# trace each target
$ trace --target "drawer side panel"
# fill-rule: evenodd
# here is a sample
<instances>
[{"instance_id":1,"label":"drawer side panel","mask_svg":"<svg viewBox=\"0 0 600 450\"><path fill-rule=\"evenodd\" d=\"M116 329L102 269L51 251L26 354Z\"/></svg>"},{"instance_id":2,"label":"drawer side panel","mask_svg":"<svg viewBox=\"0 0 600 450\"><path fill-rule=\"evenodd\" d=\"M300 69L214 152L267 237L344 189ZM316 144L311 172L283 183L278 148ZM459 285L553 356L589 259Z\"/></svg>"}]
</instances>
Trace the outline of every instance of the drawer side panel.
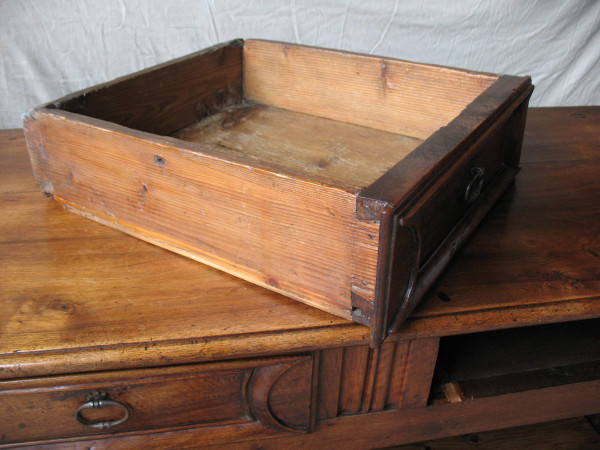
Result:
<instances>
[{"instance_id":1,"label":"drawer side panel","mask_svg":"<svg viewBox=\"0 0 600 450\"><path fill-rule=\"evenodd\" d=\"M351 193L319 183L282 176L272 172L222 160L177 145L177 141L106 129L89 119L59 111L38 111L35 125L44 139L47 173L52 183L55 199L89 217L267 288L346 318L351 318L350 300L352 285L362 286L366 298L373 298L378 238L377 227L361 226L355 218L355 196Z\"/></svg>"},{"instance_id":2,"label":"drawer side panel","mask_svg":"<svg viewBox=\"0 0 600 450\"><path fill-rule=\"evenodd\" d=\"M243 95L242 70L242 40L237 40L208 48L204 50L103 84L97 85L55 101L48 106L104 120L135 129L162 135L170 134L179 129L226 106L239 102Z\"/></svg>"}]
</instances>

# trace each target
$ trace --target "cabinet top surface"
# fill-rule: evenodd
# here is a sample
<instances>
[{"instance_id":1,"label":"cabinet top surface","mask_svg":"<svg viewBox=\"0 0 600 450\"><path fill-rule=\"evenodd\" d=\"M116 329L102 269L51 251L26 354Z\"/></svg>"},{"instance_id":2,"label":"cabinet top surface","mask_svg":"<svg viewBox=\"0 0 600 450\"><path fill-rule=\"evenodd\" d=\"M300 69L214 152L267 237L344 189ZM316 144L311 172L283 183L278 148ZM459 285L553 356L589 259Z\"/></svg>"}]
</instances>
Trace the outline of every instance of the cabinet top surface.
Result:
<instances>
[{"instance_id":1,"label":"cabinet top surface","mask_svg":"<svg viewBox=\"0 0 600 450\"><path fill-rule=\"evenodd\" d=\"M63 210L59 204L43 198L33 178L21 130L0 130L0 265L4 277L0 287L0 378L89 370L144 366L252 356L358 343L369 339L368 329L284 297ZM596 317L600 316L600 142L600 107L530 109L519 175L514 186L504 195L394 339L407 339Z\"/></svg>"}]
</instances>

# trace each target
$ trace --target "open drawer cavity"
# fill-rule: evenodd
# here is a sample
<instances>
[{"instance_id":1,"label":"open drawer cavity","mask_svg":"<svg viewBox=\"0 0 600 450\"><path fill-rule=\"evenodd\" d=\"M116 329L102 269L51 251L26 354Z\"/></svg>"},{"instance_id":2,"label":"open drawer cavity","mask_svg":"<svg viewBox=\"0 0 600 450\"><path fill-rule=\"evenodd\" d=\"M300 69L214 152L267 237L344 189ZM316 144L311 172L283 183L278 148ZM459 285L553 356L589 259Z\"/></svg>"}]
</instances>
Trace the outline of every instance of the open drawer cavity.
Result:
<instances>
[{"instance_id":1,"label":"open drawer cavity","mask_svg":"<svg viewBox=\"0 0 600 450\"><path fill-rule=\"evenodd\" d=\"M435 373L430 403L459 402L467 400L545 388L600 379L600 319L589 320L447 337L441 339L438 360Z\"/></svg>"}]
</instances>

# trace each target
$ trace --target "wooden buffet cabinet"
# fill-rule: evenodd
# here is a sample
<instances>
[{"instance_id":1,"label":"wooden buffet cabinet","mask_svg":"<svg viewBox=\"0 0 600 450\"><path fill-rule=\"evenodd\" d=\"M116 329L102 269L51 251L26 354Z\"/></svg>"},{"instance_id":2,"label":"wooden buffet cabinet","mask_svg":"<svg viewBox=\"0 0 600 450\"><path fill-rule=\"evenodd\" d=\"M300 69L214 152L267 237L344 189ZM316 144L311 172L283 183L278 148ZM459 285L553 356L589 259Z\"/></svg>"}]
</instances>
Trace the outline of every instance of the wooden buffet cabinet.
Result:
<instances>
[{"instance_id":1,"label":"wooden buffet cabinet","mask_svg":"<svg viewBox=\"0 0 600 450\"><path fill-rule=\"evenodd\" d=\"M3 278L0 284L0 446L36 445L65 448L203 447L266 448L373 448L600 412L600 107L530 109L519 176L398 333L389 337L378 349L369 347L370 329L294 301L67 212L41 196L31 174L21 129L0 132L0 262Z\"/></svg>"}]
</instances>

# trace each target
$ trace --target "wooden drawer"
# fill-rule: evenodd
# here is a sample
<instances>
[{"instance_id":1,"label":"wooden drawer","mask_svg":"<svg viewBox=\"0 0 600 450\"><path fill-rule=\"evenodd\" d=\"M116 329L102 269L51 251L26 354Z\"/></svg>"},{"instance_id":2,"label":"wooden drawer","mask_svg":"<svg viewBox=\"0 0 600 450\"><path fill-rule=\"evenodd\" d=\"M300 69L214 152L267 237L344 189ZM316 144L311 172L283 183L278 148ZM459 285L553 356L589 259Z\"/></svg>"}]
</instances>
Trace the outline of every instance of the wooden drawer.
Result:
<instances>
[{"instance_id":1,"label":"wooden drawer","mask_svg":"<svg viewBox=\"0 0 600 450\"><path fill-rule=\"evenodd\" d=\"M457 248L443 246L451 233L466 237L516 174L529 96L533 89L529 77L502 76L420 64L385 58L271 42L238 40L71 95L35 109L25 118L24 127L34 172L44 191L70 210L334 314L370 326L375 346L400 324ZM484 167L482 186L473 170ZM462 201L470 182L472 202ZM424 269L428 260L436 261L434 270ZM481 187L486 193L474 200Z\"/></svg>"},{"instance_id":2,"label":"wooden drawer","mask_svg":"<svg viewBox=\"0 0 600 450\"><path fill-rule=\"evenodd\" d=\"M152 369L145 369L0 382L0 444L24 442L148 430L157 430L185 426L220 425L233 427L248 426L256 433L269 434L307 432L309 426L312 379L312 357L308 355L215 363ZM114 424L124 418L122 423Z\"/></svg>"}]
</instances>

